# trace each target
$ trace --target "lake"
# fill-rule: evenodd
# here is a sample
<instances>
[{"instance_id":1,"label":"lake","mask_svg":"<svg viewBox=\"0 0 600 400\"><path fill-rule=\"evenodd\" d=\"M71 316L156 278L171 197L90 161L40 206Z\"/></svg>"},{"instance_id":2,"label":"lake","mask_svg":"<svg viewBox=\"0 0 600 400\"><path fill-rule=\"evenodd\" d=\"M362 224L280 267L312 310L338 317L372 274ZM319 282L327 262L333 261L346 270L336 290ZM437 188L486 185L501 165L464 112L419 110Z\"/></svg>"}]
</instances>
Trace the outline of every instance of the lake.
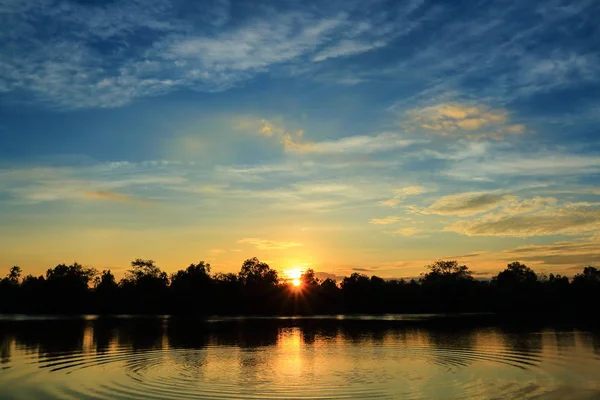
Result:
<instances>
[{"instance_id":1,"label":"lake","mask_svg":"<svg viewBox=\"0 0 600 400\"><path fill-rule=\"evenodd\" d=\"M205 321L163 317L62 318L0 317L0 399L362 399L479 398L600 399L600 335L592 330L530 324L520 325L482 321L479 317L391 316L280 318L212 318Z\"/></svg>"}]
</instances>

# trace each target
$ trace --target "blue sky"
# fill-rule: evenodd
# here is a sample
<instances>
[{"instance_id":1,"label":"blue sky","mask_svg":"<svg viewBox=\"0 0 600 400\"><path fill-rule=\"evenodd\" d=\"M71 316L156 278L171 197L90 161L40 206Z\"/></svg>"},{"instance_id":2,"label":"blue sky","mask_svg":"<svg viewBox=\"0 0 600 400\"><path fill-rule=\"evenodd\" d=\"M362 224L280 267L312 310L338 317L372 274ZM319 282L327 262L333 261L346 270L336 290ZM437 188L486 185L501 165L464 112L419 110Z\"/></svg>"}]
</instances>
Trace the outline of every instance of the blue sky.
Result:
<instances>
[{"instance_id":1,"label":"blue sky","mask_svg":"<svg viewBox=\"0 0 600 400\"><path fill-rule=\"evenodd\" d=\"M4 0L0 7L0 264L7 268L16 263L31 272L41 272L59 262L72 261L122 272L133 257L153 258L169 273L199 259L211 262L217 271L237 271L244 259L255 255L279 269L311 267L320 272L341 276L357 271L387 277L417 277L425 264L440 257L462 260L481 276L493 275L510 261L521 260L537 270L571 275L583 266L600 263L600 27L600 4L596 1L486 2L382 1L299 2L165 1L80 2L40 0Z\"/></svg>"}]
</instances>

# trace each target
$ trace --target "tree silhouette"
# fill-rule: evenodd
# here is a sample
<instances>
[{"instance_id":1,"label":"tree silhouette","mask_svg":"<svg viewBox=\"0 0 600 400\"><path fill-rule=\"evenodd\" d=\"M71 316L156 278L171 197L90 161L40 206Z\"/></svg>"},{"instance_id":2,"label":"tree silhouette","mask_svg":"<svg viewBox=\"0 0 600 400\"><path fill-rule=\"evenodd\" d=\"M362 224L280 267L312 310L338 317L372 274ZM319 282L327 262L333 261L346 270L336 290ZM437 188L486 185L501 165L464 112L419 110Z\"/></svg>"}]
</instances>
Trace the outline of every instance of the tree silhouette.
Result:
<instances>
[{"instance_id":1,"label":"tree silhouette","mask_svg":"<svg viewBox=\"0 0 600 400\"><path fill-rule=\"evenodd\" d=\"M313 269L307 269L301 276L300 280L302 284L305 288L313 288L319 285L319 281L320 282L318 278L316 278L315 273Z\"/></svg>"},{"instance_id":2,"label":"tree silhouette","mask_svg":"<svg viewBox=\"0 0 600 400\"><path fill-rule=\"evenodd\" d=\"M124 279L120 282L120 286L125 290L125 296L131 308L131 312L153 312L153 310L160 313L167 309L167 305L164 301L166 297L169 282L168 275L157 267L154 260L138 258L131 262L131 269L128 270Z\"/></svg>"},{"instance_id":3,"label":"tree silhouette","mask_svg":"<svg viewBox=\"0 0 600 400\"><path fill-rule=\"evenodd\" d=\"M430 271L423 274L422 282L427 283L442 282L453 281L469 281L473 280L472 273L466 265L459 265L457 261L441 261L441 260L433 263L425 267Z\"/></svg>"},{"instance_id":4,"label":"tree silhouette","mask_svg":"<svg viewBox=\"0 0 600 400\"><path fill-rule=\"evenodd\" d=\"M573 283L577 284L581 284L596 285L600 284L600 270L592 266L588 266L584 268L582 273L576 274L573 278Z\"/></svg>"},{"instance_id":5,"label":"tree silhouette","mask_svg":"<svg viewBox=\"0 0 600 400\"><path fill-rule=\"evenodd\" d=\"M534 271L525 265L518 262L509 263L506 269L498 274L494 279L497 285L501 287L514 287L518 285L527 284L532 285L539 279Z\"/></svg>"},{"instance_id":6,"label":"tree silhouette","mask_svg":"<svg viewBox=\"0 0 600 400\"><path fill-rule=\"evenodd\" d=\"M89 285L97 274L96 269L84 267L76 262L70 265L60 264L52 269L48 269L46 273L45 286L47 291L54 294L46 299L47 305L55 312L67 312L73 309L82 311L89 297Z\"/></svg>"},{"instance_id":7,"label":"tree silhouette","mask_svg":"<svg viewBox=\"0 0 600 400\"><path fill-rule=\"evenodd\" d=\"M580 273L576 274L573 278L572 284L575 294L576 301L580 308L588 310L597 314L597 308L600 303L600 271L597 267L588 266Z\"/></svg>"},{"instance_id":8,"label":"tree silhouette","mask_svg":"<svg viewBox=\"0 0 600 400\"><path fill-rule=\"evenodd\" d=\"M115 277L110 270L103 270L100 276L96 276L94 280L94 286L97 291L110 291L115 290L118 286Z\"/></svg>"},{"instance_id":9,"label":"tree silhouette","mask_svg":"<svg viewBox=\"0 0 600 400\"><path fill-rule=\"evenodd\" d=\"M13 266L10 270L9 274L7 276L8 281L12 284L18 284L21 276L22 271L20 267L18 266Z\"/></svg>"},{"instance_id":10,"label":"tree silhouette","mask_svg":"<svg viewBox=\"0 0 600 400\"><path fill-rule=\"evenodd\" d=\"M204 305L210 300L211 290L210 264L205 264L203 260L196 264L191 264L184 270L180 270L171 276L171 284L170 288L176 309L181 313L193 313L200 314L204 313Z\"/></svg>"},{"instance_id":11,"label":"tree silhouette","mask_svg":"<svg viewBox=\"0 0 600 400\"><path fill-rule=\"evenodd\" d=\"M595 314L600 303L600 271L597 267L587 266L570 281L567 277L551 273L538 275L530 268L518 262L510 263L490 281L474 279L469 268L454 261L437 261L426 266L420 280L405 281L355 273L343 279L339 285L332 279L319 280L311 268L302 274L300 288L295 288L284 282L280 282L276 271L255 257L243 262L239 273L211 273L211 266L202 261L173 273L170 278L152 260L135 259L119 284L110 270L97 271L77 263L61 264L47 270L45 276L28 275L21 279L21 269L14 266L0 282L0 313L97 313L102 314L125 313L218 315L358 313L470 312L491 311L510 313L558 313L588 317Z\"/></svg>"},{"instance_id":12,"label":"tree silhouette","mask_svg":"<svg viewBox=\"0 0 600 400\"><path fill-rule=\"evenodd\" d=\"M126 279L136 283L139 283L147 281L157 281L167 283L168 281L168 277L166 273L162 271L155 265L155 261L150 259L146 260L138 258L131 262L131 269L127 271L126 275Z\"/></svg>"},{"instance_id":13,"label":"tree silhouette","mask_svg":"<svg viewBox=\"0 0 600 400\"><path fill-rule=\"evenodd\" d=\"M268 264L262 262L255 257L244 261L244 262L239 273L239 277L242 282L247 285L263 284L264 285L276 285L278 282L278 272L270 268Z\"/></svg>"}]
</instances>

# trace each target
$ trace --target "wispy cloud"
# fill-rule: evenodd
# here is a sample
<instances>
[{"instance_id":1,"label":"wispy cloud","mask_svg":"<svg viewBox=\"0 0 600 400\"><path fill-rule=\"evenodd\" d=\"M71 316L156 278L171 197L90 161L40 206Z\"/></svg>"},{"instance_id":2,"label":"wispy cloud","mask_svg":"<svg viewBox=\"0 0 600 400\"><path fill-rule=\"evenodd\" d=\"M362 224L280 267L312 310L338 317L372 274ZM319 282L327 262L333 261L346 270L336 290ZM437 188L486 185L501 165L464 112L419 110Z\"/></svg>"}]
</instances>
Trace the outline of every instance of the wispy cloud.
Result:
<instances>
[{"instance_id":1,"label":"wispy cloud","mask_svg":"<svg viewBox=\"0 0 600 400\"><path fill-rule=\"evenodd\" d=\"M422 214L452 215L465 216L470 216L492 210L500 206L516 199L516 197L511 195L476 192L465 193L443 196L426 208L419 212Z\"/></svg>"},{"instance_id":2,"label":"wispy cloud","mask_svg":"<svg viewBox=\"0 0 600 400\"><path fill-rule=\"evenodd\" d=\"M402 228L392 231L387 232L392 235L399 236L407 237L415 235L421 232L421 230L417 228L411 227L404 227L406 228Z\"/></svg>"},{"instance_id":3,"label":"wispy cloud","mask_svg":"<svg viewBox=\"0 0 600 400\"><path fill-rule=\"evenodd\" d=\"M491 155L485 159L474 158L450 165L442 174L455 178L467 180L472 179L483 179L490 180L502 176L526 177L569 176L591 174L596 174L600 172L600 158L595 155L584 154L578 155L569 153L551 152L535 152L523 153L515 151L510 154Z\"/></svg>"},{"instance_id":4,"label":"wispy cloud","mask_svg":"<svg viewBox=\"0 0 600 400\"><path fill-rule=\"evenodd\" d=\"M380 225L384 225L393 224L403 220L406 217L392 216L387 216L389 217L381 218L375 218L370 220L369 223L371 224Z\"/></svg>"},{"instance_id":5,"label":"wispy cloud","mask_svg":"<svg viewBox=\"0 0 600 400\"><path fill-rule=\"evenodd\" d=\"M419 195L426 192L428 190L421 186L410 186L394 190L394 197L390 199L378 202L381 205L388 206L392 207L402 202L406 197L411 196Z\"/></svg>"},{"instance_id":6,"label":"wispy cloud","mask_svg":"<svg viewBox=\"0 0 600 400\"><path fill-rule=\"evenodd\" d=\"M600 263L600 244L597 237L585 237L585 238L566 241L565 240L543 244L529 244L498 251L484 251L450 257L452 259L462 260L469 265L485 265L494 266L485 273L490 277L498 272L503 263L508 263L517 260L525 263L539 271L544 270L569 276L581 271L587 265Z\"/></svg>"},{"instance_id":7,"label":"wispy cloud","mask_svg":"<svg viewBox=\"0 0 600 400\"><path fill-rule=\"evenodd\" d=\"M392 40L408 33L420 25L420 18L407 20L411 12L419 8L420 1L409 7L393 7L386 13L374 12L373 6L336 2L334 7L319 8L303 7L292 9L275 5L258 7L252 12L235 12L236 5L226 0L217 0L190 6L184 11L179 3L152 1L142 4L133 0L126 0L118 4L80 4L67 1L58 8L52 2L25 0L18 6L5 6L4 30L0 35L0 48L5 56L0 66L0 90L7 92L26 90L39 98L67 108L121 106L136 98L159 95L180 88L213 91L225 90L279 66L305 64L307 59L319 62L333 58L358 54L388 45ZM54 33L52 41L48 40L45 29L51 29ZM145 40L136 40L143 31ZM236 23L229 23L235 15Z\"/></svg>"},{"instance_id":8,"label":"wispy cloud","mask_svg":"<svg viewBox=\"0 0 600 400\"><path fill-rule=\"evenodd\" d=\"M557 266L568 266L580 270L584 266L600 263L600 242L596 236L583 239L557 242L549 244L520 246L516 248L506 250L496 256L509 260L522 260L526 262L533 261L546 265Z\"/></svg>"},{"instance_id":9,"label":"wispy cloud","mask_svg":"<svg viewBox=\"0 0 600 400\"><path fill-rule=\"evenodd\" d=\"M178 186L188 181L176 170L169 172L164 171L159 160L137 164L122 162L101 163L84 167L27 167L12 169L0 169L0 182L2 186L1 192L7 193L17 202L36 203L65 200L100 199L127 202L149 203L150 199L142 199L138 196L132 196L122 193L123 189L142 188L152 188L157 189L169 186Z\"/></svg>"},{"instance_id":10,"label":"wispy cloud","mask_svg":"<svg viewBox=\"0 0 600 400\"><path fill-rule=\"evenodd\" d=\"M500 139L509 134L522 134L527 130L523 124L510 124L508 111L504 109L491 109L483 105L459 103L444 103L426 107L408 110L405 115L408 121L402 124L409 130L420 130L442 136L447 136L473 138L487 138Z\"/></svg>"},{"instance_id":11,"label":"wispy cloud","mask_svg":"<svg viewBox=\"0 0 600 400\"><path fill-rule=\"evenodd\" d=\"M314 56L312 60L318 62L333 58L348 56L362 53L382 47L386 46L388 42L381 40L370 42L361 42L349 40L344 40L330 47Z\"/></svg>"},{"instance_id":12,"label":"wispy cloud","mask_svg":"<svg viewBox=\"0 0 600 400\"><path fill-rule=\"evenodd\" d=\"M92 192L88 192L84 194L85 198L92 199L113 201L123 203L128 203L149 204L149 202L131 196L116 192L110 191L94 191Z\"/></svg>"},{"instance_id":13,"label":"wispy cloud","mask_svg":"<svg viewBox=\"0 0 600 400\"><path fill-rule=\"evenodd\" d=\"M515 215L506 213L491 214L476 220L463 220L446 227L444 230L458 233L469 236L529 237L536 236L561 235L578 236L600 231L600 208L599 204L577 203L575 204L567 204L559 208Z\"/></svg>"},{"instance_id":14,"label":"wispy cloud","mask_svg":"<svg viewBox=\"0 0 600 400\"><path fill-rule=\"evenodd\" d=\"M304 130L298 129L292 131L288 130L281 124L266 119L254 120L245 118L237 121L237 128L253 130L260 135L274 138L282 144L286 152L296 154L317 155L352 154L369 154L385 152L391 152L418 144L425 144L427 140L408 138L399 133L391 132L385 132L372 135L366 135L348 136L337 139L324 141L311 141L307 139Z\"/></svg>"},{"instance_id":15,"label":"wispy cloud","mask_svg":"<svg viewBox=\"0 0 600 400\"><path fill-rule=\"evenodd\" d=\"M256 238L244 238L237 241L241 244L247 244L254 245L257 249L262 250L280 250L295 247L300 247L304 245L302 243L271 240Z\"/></svg>"},{"instance_id":16,"label":"wispy cloud","mask_svg":"<svg viewBox=\"0 0 600 400\"><path fill-rule=\"evenodd\" d=\"M289 152L303 154L368 154L380 152L389 152L411 146L425 141L421 140L409 139L400 134L394 133L382 133L372 136L352 136L330 141L316 142L295 142L291 136L287 136L284 140L285 149Z\"/></svg>"}]
</instances>

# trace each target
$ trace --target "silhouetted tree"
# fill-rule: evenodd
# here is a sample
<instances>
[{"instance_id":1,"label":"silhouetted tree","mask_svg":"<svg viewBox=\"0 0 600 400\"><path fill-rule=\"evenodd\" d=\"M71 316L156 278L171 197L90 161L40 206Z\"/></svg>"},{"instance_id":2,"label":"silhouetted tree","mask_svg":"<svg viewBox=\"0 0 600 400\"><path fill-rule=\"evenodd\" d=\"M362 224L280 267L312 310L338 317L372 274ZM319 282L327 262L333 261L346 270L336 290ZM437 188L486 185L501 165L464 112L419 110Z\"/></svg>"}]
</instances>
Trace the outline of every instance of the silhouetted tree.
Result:
<instances>
[{"instance_id":1,"label":"silhouetted tree","mask_svg":"<svg viewBox=\"0 0 600 400\"><path fill-rule=\"evenodd\" d=\"M166 285L168 282L168 277L166 273L160 270L155 264L155 260L146 260L138 258L131 262L131 269L126 272L126 279L134 282L138 284L146 282L158 282Z\"/></svg>"},{"instance_id":2,"label":"silhouetted tree","mask_svg":"<svg viewBox=\"0 0 600 400\"><path fill-rule=\"evenodd\" d=\"M575 276L571 282L565 276L543 273L538 275L526 265L516 262L510 264L490 281L474 280L469 268L454 261L438 261L426 266L426 270L419 281L387 280L374 275L370 277L356 272L343 279L339 286L333 279L319 280L311 268L301 276L302 284L298 287L279 282L277 272L255 257L244 262L239 273L218 273L211 277L210 265L201 261L171 275L171 279L151 260L135 259L119 284L110 270L104 270L99 276L95 270L76 263L71 265L61 264L47 271L45 277L28 275L22 280L20 268L14 266L0 282L0 312L59 313L184 313L201 315L214 314L296 314L351 313L460 312L487 311L542 313L547 312L578 313L585 316L595 315L597 306L600 302L600 271L591 265Z\"/></svg>"},{"instance_id":3,"label":"silhouetted tree","mask_svg":"<svg viewBox=\"0 0 600 400\"><path fill-rule=\"evenodd\" d=\"M342 280L341 285L345 306L345 310L352 312L356 312L363 313L368 312L369 306L368 301L368 297L370 293L370 280L368 276L355 272L350 275L350 277L346 277Z\"/></svg>"},{"instance_id":4,"label":"silhouetted tree","mask_svg":"<svg viewBox=\"0 0 600 400\"><path fill-rule=\"evenodd\" d=\"M103 270L100 276L95 277L94 282L94 286L97 291L112 291L118 288L115 277L110 270Z\"/></svg>"},{"instance_id":5,"label":"silhouetted tree","mask_svg":"<svg viewBox=\"0 0 600 400\"><path fill-rule=\"evenodd\" d=\"M514 262L510 264L509 263L506 269L498 274L493 280L498 286L511 288L523 284L531 285L537 282L538 278L535 272L525 265L518 262Z\"/></svg>"},{"instance_id":6,"label":"silhouetted tree","mask_svg":"<svg viewBox=\"0 0 600 400\"><path fill-rule=\"evenodd\" d=\"M126 273L125 278L121 281L120 285L125 290L128 301L132 307L132 311L139 312L151 312L155 310L161 313L167 309L166 299L166 295L169 282L167 274L157 267L154 260L147 260L138 258L131 262L131 268Z\"/></svg>"},{"instance_id":7,"label":"silhouetted tree","mask_svg":"<svg viewBox=\"0 0 600 400\"><path fill-rule=\"evenodd\" d=\"M76 262L70 265L60 264L52 269L48 269L46 273L45 285L48 292L53 294L46 297L44 306L50 311L59 313L76 312L83 312L85 305L89 300L89 286L97 272L94 268L87 268Z\"/></svg>"},{"instance_id":8,"label":"silhouetted tree","mask_svg":"<svg viewBox=\"0 0 600 400\"><path fill-rule=\"evenodd\" d=\"M472 273L466 265L461 265L456 261L444 261L440 260L426 266L427 272L422 274L421 283L423 287L421 301L425 303L427 308L431 308L436 307L444 311L464 311L473 309L475 304L473 300L476 288L476 283L472 277Z\"/></svg>"},{"instance_id":9,"label":"silhouetted tree","mask_svg":"<svg viewBox=\"0 0 600 400\"><path fill-rule=\"evenodd\" d=\"M118 306L121 300L120 298L119 287L114 276L110 270L103 270L102 273L94 278L94 284L96 299L96 308L99 312L104 314L111 313L119 313Z\"/></svg>"},{"instance_id":10,"label":"silhouetted tree","mask_svg":"<svg viewBox=\"0 0 600 400\"><path fill-rule=\"evenodd\" d=\"M592 266L588 266L584 268L582 273L576 274L573 278L573 283L577 285L581 284L586 285L600 285L600 270Z\"/></svg>"},{"instance_id":11,"label":"silhouetted tree","mask_svg":"<svg viewBox=\"0 0 600 400\"><path fill-rule=\"evenodd\" d=\"M422 282L426 284L453 281L459 281L464 280L469 281L473 280L472 273L466 265L459 265L457 261L437 261L425 267L430 271L423 274Z\"/></svg>"},{"instance_id":12,"label":"silhouetted tree","mask_svg":"<svg viewBox=\"0 0 600 400\"><path fill-rule=\"evenodd\" d=\"M313 288L319 285L320 282L318 278L316 278L315 274L313 269L307 269L301 276L300 280L303 286L307 288Z\"/></svg>"},{"instance_id":13,"label":"silhouetted tree","mask_svg":"<svg viewBox=\"0 0 600 400\"><path fill-rule=\"evenodd\" d=\"M580 273L576 274L573 278L572 284L574 291L574 297L580 311L584 312L587 315L591 315L598 314L598 304L600 304L600 271L597 267L588 266Z\"/></svg>"},{"instance_id":14,"label":"silhouetted tree","mask_svg":"<svg viewBox=\"0 0 600 400\"><path fill-rule=\"evenodd\" d=\"M191 264L184 270L180 270L171 276L171 287L170 287L175 308L180 313L192 313L201 314L206 312L205 304L209 301L212 281L210 274L210 264L205 264L203 260L196 264Z\"/></svg>"},{"instance_id":15,"label":"silhouetted tree","mask_svg":"<svg viewBox=\"0 0 600 400\"><path fill-rule=\"evenodd\" d=\"M541 308L544 300L543 296L540 290L540 285L537 274L530 268L525 265L518 262L514 262L507 265L506 269L502 271L496 276L492 278L492 285L496 290L495 294L496 298L495 303L498 310L503 311L510 311L527 312L532 310Z\"/></svg>"},{"instance_id":16,"label":"silhouetted tree","mask_svg":"<svg viewBox=\"0 0 600 400\"><path fill-rule=\"evenodd\" d=\"M259 259L255 257L244 261L244 262L239 273L239 277L242 282L247 285L257 284L276 285L278 282L278 276L277 272L269 267L269 265L258 260Z\"/></svg>"},{"instance_id":17,"label":"silhouetted tree","mask_svg":"<svg viewBox=\"0 0 600 400\"><path fill-rule=\"evenodd\" d=\"M19 266L13 266L10 270L9 274L7 276L8 281L12 284L18 284L20 279L22 270Z\"/></svg>"},{"instance_id":18,"label":"silhouetted tree","mask_svg":"<svg viewBox=\"0 0 600 400\"><path fill-rule=\"evenodd\" d=\"M21 269L17 266L13 266L7 276L0 281L0 312L14 312L15 308L20 300L19 282L21 273Z\"/></svg>"},{"instance_id":19,"label":"silhouetted tree","mask_svg":"<svg viewBox=\"0 0 600 400\"><path fill-rule=\"evenodd\" d=\"M278 303L278 276L277 271L270 268L268 264L262 262L255 257L243 262L239 275L239 279L243 284L243 298L245 302L246 309L254 309L258 313L262 314L267 313L275 313L279 306Z\"/></svg>"}]
</instances>

